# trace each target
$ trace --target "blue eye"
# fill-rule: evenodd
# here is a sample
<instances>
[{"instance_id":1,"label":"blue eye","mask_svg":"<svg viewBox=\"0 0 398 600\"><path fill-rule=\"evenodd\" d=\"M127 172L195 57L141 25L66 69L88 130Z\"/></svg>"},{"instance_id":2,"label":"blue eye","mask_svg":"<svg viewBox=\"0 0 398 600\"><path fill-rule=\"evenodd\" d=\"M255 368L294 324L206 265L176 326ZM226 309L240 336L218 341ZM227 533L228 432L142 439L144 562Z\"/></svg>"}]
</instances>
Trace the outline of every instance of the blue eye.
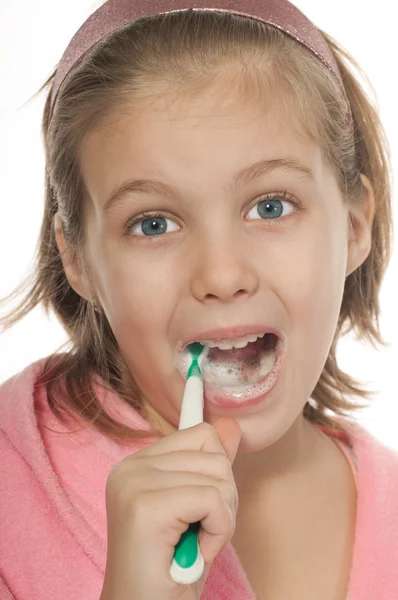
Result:
<instances>
[{"instance_id":1,"label":"blue eye","mask_svg":"<svg viewBox=\"0 0 398 600\"><path fill-rule=\"evenodd\" d=\"M129 232L134 235L141 236L151 237L160 235L164 233L170 233L170 229L167 231L167 222L171 223L176 227L171 231L175 231L179 228L172 220L165 217L159 213L153 214L147 214L143 213L140 217L130 223Z\"/></svg>"},{"instance_id":2,"label":"blue eye","mask_svg":"<svg viewBox=\"0 0 398 600\"><path fill-rule=\"evenodd\" d=\"M292 201L286 202L279 199L266 199L259 202L249 211L248 216L256 209L258 215L263 219L268 220L274 220L279 218L282 216L288 216L285 214L282 215L284 208L284 204L288 205L292 205Z\"/></svg>"}]
</instances>

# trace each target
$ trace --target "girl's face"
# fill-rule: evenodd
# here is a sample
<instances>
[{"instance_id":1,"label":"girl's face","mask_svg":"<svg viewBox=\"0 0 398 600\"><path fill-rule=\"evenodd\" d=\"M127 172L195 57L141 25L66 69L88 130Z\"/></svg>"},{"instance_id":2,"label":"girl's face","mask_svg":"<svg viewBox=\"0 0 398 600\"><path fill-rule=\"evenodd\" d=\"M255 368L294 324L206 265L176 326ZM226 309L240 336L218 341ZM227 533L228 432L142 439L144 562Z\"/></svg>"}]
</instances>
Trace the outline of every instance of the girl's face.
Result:
<instances>
[{"instance_id":1,"label":"girl's face","mask_svg":"<svg viewBox=\"0 0 398 600\"><path fill-rule=\"evenodd\" d=\"M179 343L206 338L208 329L253 325L276 328L286 335L285 355L281 373L266 402L246 408L231 409L217 408L205 401L204 419L211 423L219 416L234 416L243 432L240 453L255 451L272 444L302 419L302 411L323 369L336 328L348 266L348 216L334 176L323 161L319 147L305 137L293 115L291 124L281 118L276 103L265 108L239 105L224 89L224 96L205 93L191 103L158 99L140 109L118 117L85 137L80 156L87 197L87 255L95 290L125 359L152 414L160 417L166 432L177 430L185 382L173 360ZM250 172L249 168L259 162L285 160L301 165L303 170L281 166ZM134 180L150 180L158 185L149 186L128 190ZM271 201L273 219L263 199ZM289 201L279 197L282 191L290 194ZM147 212L143 222L131 223ZM121 187L125 193L114 194Z\"/></svg>"}]
</instances>

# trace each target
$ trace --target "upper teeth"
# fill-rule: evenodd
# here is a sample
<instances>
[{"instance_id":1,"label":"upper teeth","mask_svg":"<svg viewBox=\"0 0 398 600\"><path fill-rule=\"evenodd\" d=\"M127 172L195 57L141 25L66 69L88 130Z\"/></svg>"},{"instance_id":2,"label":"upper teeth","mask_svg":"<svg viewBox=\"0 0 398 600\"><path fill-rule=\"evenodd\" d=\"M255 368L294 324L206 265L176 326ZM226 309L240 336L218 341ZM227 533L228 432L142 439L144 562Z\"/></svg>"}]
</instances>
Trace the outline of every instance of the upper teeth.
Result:
<instances>
[{"instance_id":1,"label":"upper teeth","mask_svg":"<svg viewBox=\"0 0 398 600\"><path fill-rule=\"evenodd\" d=\"M228 350L234 348L242 348L246 346L250 342L255 342L258 338L262 338L265 334L265 333L261 334L254 334L231 340L221 340L217 341L211 340L198 340L202 345L206 345L212 348L218 348L222 350Z\"/></svg>"}]
</instances>

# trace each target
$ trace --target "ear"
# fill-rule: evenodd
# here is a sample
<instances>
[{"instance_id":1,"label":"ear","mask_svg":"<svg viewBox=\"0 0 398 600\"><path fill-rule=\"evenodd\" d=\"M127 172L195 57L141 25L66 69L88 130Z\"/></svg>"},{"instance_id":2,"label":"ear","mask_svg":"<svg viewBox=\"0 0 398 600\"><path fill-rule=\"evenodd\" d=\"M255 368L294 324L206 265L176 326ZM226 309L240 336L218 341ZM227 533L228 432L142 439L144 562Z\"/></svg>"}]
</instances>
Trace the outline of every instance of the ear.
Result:
<instances>
[{"instance_id":1,"label":"ear","mask_svg":"<svg viewBox=\"0 0 398 600\"><path fill-rule=\"evenodd\" d=\"M349 226L348 252L347 261L346 277L356 270L365 261L369 254L371 249L372 239L371 233L375 210L375 202L373 186L368 178L363 174L359 175L365 188L361 202L350 208L350 213L348 217L350 219Z\"/></svg>"},{"instance_id":2,"label":"ear","mask_svg":"<svg viewBox=\"0 0 398 600\"><path fill-rule=\"evenodd\" d=\"M66 277L70 285L76 293L87 300L91 299L90 287L85 274L76 255L76 252L69 248L65 240L62 224L62 219L59 210L54 216L54 227L57 246L59 251Z\"/></svg>"}]
</instances>

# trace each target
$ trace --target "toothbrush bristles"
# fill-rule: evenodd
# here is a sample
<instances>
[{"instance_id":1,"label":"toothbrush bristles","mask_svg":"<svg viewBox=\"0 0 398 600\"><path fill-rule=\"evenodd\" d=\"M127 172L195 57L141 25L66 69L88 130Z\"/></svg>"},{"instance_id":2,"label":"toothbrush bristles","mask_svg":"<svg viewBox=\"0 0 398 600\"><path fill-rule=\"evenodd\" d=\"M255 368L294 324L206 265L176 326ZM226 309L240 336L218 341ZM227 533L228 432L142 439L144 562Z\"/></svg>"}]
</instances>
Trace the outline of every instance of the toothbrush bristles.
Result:
<instances>
[{"instance_id":1,"label":"toothbrush bristles","mask_svg":"<svg viewBox=\"0 0 398 600\"><path fill-rule=\"evenodd\" d=\"M197 360L198 362L199 367L201 368L204 360L206 356L207 356L209 352L209 348L207 345L203 345L199 342L194 342L189 345L189 350L192 360Z\"/></svg>"}]
</instances>

